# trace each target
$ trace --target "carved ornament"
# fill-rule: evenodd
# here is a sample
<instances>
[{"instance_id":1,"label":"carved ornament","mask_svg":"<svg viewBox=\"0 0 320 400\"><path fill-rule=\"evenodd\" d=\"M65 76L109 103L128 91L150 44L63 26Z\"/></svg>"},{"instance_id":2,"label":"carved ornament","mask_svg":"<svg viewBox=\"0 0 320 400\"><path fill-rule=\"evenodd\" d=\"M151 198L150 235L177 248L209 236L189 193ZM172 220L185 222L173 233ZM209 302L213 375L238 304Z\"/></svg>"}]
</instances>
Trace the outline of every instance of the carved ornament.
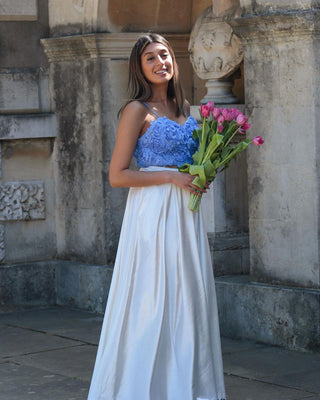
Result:
<instances>
[{"instance_id":1,"label":"carved ornament","mask_svg":"<svg viewBox=\"0 0 320 400\"><path fill-rule=\"evenodd\" d=\"M45 219L45 195L43 182L34 181L30 182L7 182L0 185L0 221L25 220L25 221L37 219Z\"/></svg>"},{"instance_id":2,"label":"carved ornament","mask_svg":"<svg viewBox=\"0 0 320 400\"><path fill-rule=\"evenodd\" d=\"M239 38L234 33L230 25L224 21L218 20L213 17L212 8L208 7L201 15L198 19L192 31L189 44L189 49L191 61L194 69L198 76L202 79L218 79L225 78L233 74L240 65L243 59L243 49Z\"/></svg>"}]
</instances>

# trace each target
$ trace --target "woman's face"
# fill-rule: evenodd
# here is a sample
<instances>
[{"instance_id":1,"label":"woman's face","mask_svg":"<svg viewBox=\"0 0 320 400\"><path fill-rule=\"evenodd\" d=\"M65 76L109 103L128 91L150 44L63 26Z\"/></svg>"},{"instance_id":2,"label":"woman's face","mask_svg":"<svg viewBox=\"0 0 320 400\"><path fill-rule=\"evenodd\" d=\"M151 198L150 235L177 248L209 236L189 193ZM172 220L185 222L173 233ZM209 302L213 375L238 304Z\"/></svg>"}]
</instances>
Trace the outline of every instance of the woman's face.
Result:
<instances>
[{"instance_id":1,"label":"woman's face","mask_svg":"<svg viewBox=\"0 0 320 400\"><path fill-rule=\"evenodd\" d=\"M159 43L155 42L151 43L146 47L141 56L141 63L142 71L145 77L149 82L154 84L167 83L170 81L173 76L173 63L172 58L169 51L167 47Z\"/></svg>"}]
</instances>

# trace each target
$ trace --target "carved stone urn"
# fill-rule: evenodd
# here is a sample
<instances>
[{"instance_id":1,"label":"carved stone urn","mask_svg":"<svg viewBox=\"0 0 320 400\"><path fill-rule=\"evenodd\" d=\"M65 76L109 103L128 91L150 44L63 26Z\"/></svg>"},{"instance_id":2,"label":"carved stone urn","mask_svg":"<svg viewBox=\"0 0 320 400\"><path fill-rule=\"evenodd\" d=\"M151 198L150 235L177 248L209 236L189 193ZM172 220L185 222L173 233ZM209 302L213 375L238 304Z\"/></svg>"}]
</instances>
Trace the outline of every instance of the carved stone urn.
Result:
<instances>
[{"instance_id":1,"label":"carved stone urn","mask_svg":"<svg viewBox=\"0 0 320 400\"><path fill-rule=\"evenodd\" d=\"M210 100L216 103L237 103L238 99L232 94L233 80L232 76L239 67L243 59L243 49L240 40L234 33L230 25L221 18L214 17L212 7L208 7L200 16L195 24L190 37L189 48L190 56L193 67L198 76L202 79L207 80L205 85L207 89L207 93L200 103L205 103Z\"/></svg>"}]
</instances>

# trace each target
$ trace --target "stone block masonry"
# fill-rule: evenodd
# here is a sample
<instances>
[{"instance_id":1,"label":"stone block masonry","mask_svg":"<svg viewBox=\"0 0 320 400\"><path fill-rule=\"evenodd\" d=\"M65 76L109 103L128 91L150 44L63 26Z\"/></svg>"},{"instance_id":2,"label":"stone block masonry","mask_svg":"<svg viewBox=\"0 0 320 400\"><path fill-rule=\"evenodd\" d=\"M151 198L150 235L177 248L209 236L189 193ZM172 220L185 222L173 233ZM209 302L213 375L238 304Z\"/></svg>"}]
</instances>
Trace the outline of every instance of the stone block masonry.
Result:
<instances>
[{"instance_id":1,"label":"stone block masonry","mask_svg":"<svg viewBox=\"0 0 320 400\"><path fill-rule=\"evenodd\" d=\"M105 266L90 265L81 263L57 260L39 262L4 265L0 265L0 305L23 306L33 306L56 305L66 306L100 313L104 313L112 275L112 268ZM0 256L1 254L1 235L0 237Z\"/></svg>"},{"instance_id":2,"label":"stone block masonry","mask_svg":"<svg viewBox=\"0 0 320 400\"><path fill-rule=\"evenodd\" d=\"M319 311L320 299L320 292L316 290L250 282L248 274L241 276L226 276L216 278L217 297L219 306L220 324L221 333L223 336L241 339L250 339L264 343L282 346L291 349L313 351L320 352L320 315Z\"/></svg>"},{"instance_id":3,"label":"stone block masonry","mask_svg":"<svg viewBox=\"0 0 320 400\"><path fill-rule=\"evenodd\" d=\"M0 94L0 113L16 112L39 112L40 107L39 100L38 76L34 72L24 71L14 72L5 70L0 72L0 85L1 89Z\"/></svg>"},{"instance_id":4,"label":"stone block masonry","mask_svg":"<svg viewBox=\"0 0 320 400\"><path fill-rule=\"evenodd\" d=\"M0 9L0 21L34 21L38 19L37 0L23 0L21 3L21 0L1 0Z\"/></svg>"}]
</instances>

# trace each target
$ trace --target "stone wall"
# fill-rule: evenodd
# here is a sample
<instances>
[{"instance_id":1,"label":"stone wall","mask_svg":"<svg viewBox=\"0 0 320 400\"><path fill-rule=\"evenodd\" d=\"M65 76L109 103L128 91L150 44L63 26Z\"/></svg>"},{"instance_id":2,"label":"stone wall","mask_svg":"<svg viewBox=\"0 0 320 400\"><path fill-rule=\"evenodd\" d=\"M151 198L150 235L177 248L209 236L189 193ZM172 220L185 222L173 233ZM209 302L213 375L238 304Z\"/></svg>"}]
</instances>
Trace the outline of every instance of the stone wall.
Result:
<instances>
[{"instance_id":1,"label":"stone wall","mask_svg":"<svg viewBox=\"0 0 320 400\"><path fill-rule=\"evenodd\" d=\"M280 12L244 17L232 21L235 30L242 38L245 48L245 63L246 107L253 126L253 134L260 134L265 138L266 144L259 149L251 148L248 152L249 214L250 222L251 262L251 278L256 281L314 288L320 288L319 251L319 175L317 166L319 157L317 125L316 124L319 112L319 12L314 9L296 11L290 6L290 12Z\"/></svg>"},{"instance_id":2,"label":"stone wall","mask_svg":"<svg viewBox=\"0 0 320 400\"><path fill-rule=\"evenodd\" d=\"M129 51L137 36L126 31L150 30L176 32L172 38L182 72L182 80L188 99L192 102L198 92L192 88L194 78L188 58L188 36L183 32L189 32L197 14L210 4L209 0L199 2L169 3L159 1L135 3L127 1L119 12L118 3L103 0L66 2L25 0L23 7L17 0L3 1L0 12L0 31L2 51L0 66L0 144L2 155L0 161L2 176L0 183L2 196L8 188L14 193L15 183L30 185L37 181L43 188L45 214L40 219L30 218L24 214L19 219L0 216L1 228L1 259L3 263L49 259L53 257L103 264L113 264L127 191L123 189L111 190L108 181L108 170L117 127L117 111L126 98L127 72ZM86 34L107 30L121 32L118 37L113 34ZM53 37L44 42L48 58L44 54L40 38ZM19 248L13 239L19 229ZM147 11L150 18L144 18ZM204 86L201 81L196 86Z\"/></svg>"},{"instance_id":3,"label":"stone wall","mask_svg":"<svg viewBox=\"0 0 320 400\"><path fill-rule=\"evenodd\" d=\"M56 134L56 117L50 113L49 80L48 63L40 44L40 38L49 34L47 3L27 0L21 5L20 1L13 0L1 2L0 15L1 57L0 62L0 224L0 263L28 262L38 260L47 260L56 257L55 207L55 189L51 163L52 141Z\"/></svg>"}]
</instances>

